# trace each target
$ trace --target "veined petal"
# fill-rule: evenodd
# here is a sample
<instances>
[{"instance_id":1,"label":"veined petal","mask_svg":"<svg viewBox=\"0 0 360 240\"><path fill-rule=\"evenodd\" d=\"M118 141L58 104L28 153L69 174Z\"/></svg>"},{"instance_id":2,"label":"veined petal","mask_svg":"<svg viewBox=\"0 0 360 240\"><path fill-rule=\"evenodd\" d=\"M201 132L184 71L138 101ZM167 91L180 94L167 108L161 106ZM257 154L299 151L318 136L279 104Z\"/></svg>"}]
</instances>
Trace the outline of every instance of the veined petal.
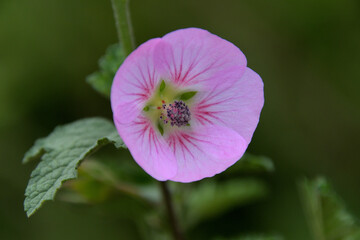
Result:
<instances>
[{"instance_id":1,"label":"veined petal","mask_svg":"<svg viewBox=\"0 0 360 240\"><path fill-rule=\"evenodd\" d=\"M156 46L155 53L155 60L160 68L161 66L162 77L171 81L178 86L184 87L197 85L204 86L211 77L218 72L233 66L246 66L246 59L243 53L233 44L205 30L194 28L188 28L175 31L168 34L163 37L161 42Z\"/></svg>"},{"instance_id":2,"label":"veined petal","mask_svg":"<svg viewBox=\"0 0 360 240\"><path fill-rule=\"evenodd\" d=\"M154 128L151 122L140 114L135 120L130 123L126 124L119 123L115 117L114 120L116 127L124 142L130 151L136 162L151 176L160 181L168 180L176 175L177 171L177 166L174 154L162 136Z\"/></svg>"},{"instance_id":3,"label":"veined petal","mask_svg":"<svg viewBox=\"0 0 360 240\"><path fill-rule=\"evenodd\" d=\"M203 125L195 128L190 131L179 131L168 137L168 143L176 157L178 168L176 176L172 177L171 180L181 182L190 182L199 180L206 177L210 177L225 170L239 160L244 153L248 145L245 139L235 131L227 127L212 125Z\"/></svg>"},{"instance_id":4,"label":"veined petal","mask_svg":"<svg viewBox=\"0 0 360 240\"><path fill-rule=\"evenodd\" d=\"M231 43L204 30L193 28L174 31L161 38L153 39L143 44L132 53L123 63L117 73L114 80L111 93L111 101L115 124L120 134L135 160L147 173L159 180L170 180L182 182L189 182L212 176L223 171L241 158L251 139L259 120L261 110L264 104L263 83L260 76L246 66L246 59L243 53ZM197 92L187 103L185 99L186 115L182 108L178 108L176 101L179 95L188 92ZM163 92L158 92L162 79L167 86ZM163 119L164 128L156 127L159 120ZM171 119L177 123L190 123L184 125L171 123L163 117Z\"/></svg>"},{"instance_id":5,"label":"veined petal","mask_svg":"<svg viewBox=\"0 0 360 240\"><path fill-rule=\"evenodd\" d=\"M259 75L249 68L247 68L243 71L236 67L215 76L216 80L213 80L214 85L210 91L203 92L197 96L197 100L192 109L193 118L196 124L202 125L211 124L230 127L236 131L249 143L259 121L260 113L264 103L263 83Z\"/></svg>"},{"instance_id":6,"label":"veined petal","mask_svg":"<svg viewBox=\"0 0 360 240\"><path fill-rule=\"evenodd\" d=\"M160 79L159 75L154 62L154 52L155 46L162 40L158 38L157 39L153 39L146 42L140 46L132 53L125 60L117 72L114 79L111 91L111 103L113 112L117 117L117 121L124 123L128 123L135 119L140 113L146 101L150 98Z\"/></svg>"}]
</instances>

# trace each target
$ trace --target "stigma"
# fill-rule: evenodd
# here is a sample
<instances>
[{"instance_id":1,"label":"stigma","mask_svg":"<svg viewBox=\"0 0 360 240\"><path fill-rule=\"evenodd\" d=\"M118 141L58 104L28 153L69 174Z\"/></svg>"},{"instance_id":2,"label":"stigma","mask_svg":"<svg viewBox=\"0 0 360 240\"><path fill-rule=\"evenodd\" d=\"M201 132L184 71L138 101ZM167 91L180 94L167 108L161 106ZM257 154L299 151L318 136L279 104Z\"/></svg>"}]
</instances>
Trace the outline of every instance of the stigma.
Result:
<instances>
[{"instance_id":1,"label":"stigma","mask_svg":"<svg viewBox=\"0 0 360 240\"><path fill-rule=\"evenodd\" d=\"M168 106L163 100L162 103L162 107L159 109L162 109L162 112L160 116L160 120L162 120L164 124L168 124L169 122L172 127L175 126L180 127L185 126L189 126L189 122L191 119L191 114L189 108L185 103L185 102L181 100L179 101L175 100L172 104L168 104Z\"/></svg>"}]
</instances>

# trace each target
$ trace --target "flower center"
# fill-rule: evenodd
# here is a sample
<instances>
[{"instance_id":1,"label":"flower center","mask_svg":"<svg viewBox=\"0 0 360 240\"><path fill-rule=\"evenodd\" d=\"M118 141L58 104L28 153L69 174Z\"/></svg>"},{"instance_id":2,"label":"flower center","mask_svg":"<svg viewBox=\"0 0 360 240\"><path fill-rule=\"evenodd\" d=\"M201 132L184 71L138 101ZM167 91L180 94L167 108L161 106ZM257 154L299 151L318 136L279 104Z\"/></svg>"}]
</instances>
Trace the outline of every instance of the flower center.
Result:
<instances>
[{"instance_id":1,"label":"flower center","mask_svg":"<svg viewBox=\"0 0 360 240\"><path fill-rule=\"evenodd\" d=\"M191 115L190 110L194 99L193 98L198 92L191 89L180 89L173 85L169 82L162 80L159 84L154 90L152 97L145 103L143 109L143 113L154 125L158 130L161 135L166 135L172 131L173 131L175 126L179 128L187 128L191 127L190 123L191 119Z\"/></svg>"},{"instance_id":2,"label":"flower center","mask_svg":"<svg viewBox=\"0 0 360 240\"><path fill-rule=\"evenodd\" d=\"M162 120L164 124L168 124L169 122L172 127L175 126L179 127L184 126L188 126L191 119L191 114L189 108L185 103L185 102L181 100L179 101L175 100L173 103L168 105L163 100L162 110L163 110L161 114L160 115L160 120Z\"/></svg>"}]
</instances>

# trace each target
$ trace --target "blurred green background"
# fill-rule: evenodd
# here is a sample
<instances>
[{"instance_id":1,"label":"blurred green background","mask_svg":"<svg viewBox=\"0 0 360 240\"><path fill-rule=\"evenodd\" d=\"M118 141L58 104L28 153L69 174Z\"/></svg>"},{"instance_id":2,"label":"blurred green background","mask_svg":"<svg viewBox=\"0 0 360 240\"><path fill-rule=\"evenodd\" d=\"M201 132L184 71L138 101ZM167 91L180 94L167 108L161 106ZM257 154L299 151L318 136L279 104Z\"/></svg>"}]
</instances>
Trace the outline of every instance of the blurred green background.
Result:
<instances>
[{"instance_id":1,"label":"blurred green background","mask_svg":"<svg viewBox=\"0 0 360 240\"><path fill-rule=\"evenodd\" d=\"M136 40L139 44L151 38L161 36L173 30L192 26L206 29L234 43L244 52L248 60L248 66L261 75L265 85L265 103L260 122L248 150L252 153L266 155L274 160L276 171L268 178L271 192L265 200L223 217L231 219L233 226L219 226L221 231L232 231L238 227L256 231L282 234L286 239L297 240L310 239L295 182L303 176L314 176L320 174L327 176L355 215L360 216L360 173L359 140L360 128L360 2L356 0L307 0L297 1L275 0L216 0L132 0L130 5ZM99 115L112 119L109 101L98 94L85 82L85 77L97 69L97 60L105 51L108 45L117 42L110 1L88 0L63 1L47 0L0 0L0 147L0 239L89 239L127 239L135 229L126 221L100 214L91 207L77 208L65 203L48 203L29 220L23 211L24 193L29 176L36 164L22 165L21 160L25 152L33 143L36 138L45 136L57 125L73 121L80 118ZM217 225L208 223L213 229Z\"/></svg>"}]
</instances>

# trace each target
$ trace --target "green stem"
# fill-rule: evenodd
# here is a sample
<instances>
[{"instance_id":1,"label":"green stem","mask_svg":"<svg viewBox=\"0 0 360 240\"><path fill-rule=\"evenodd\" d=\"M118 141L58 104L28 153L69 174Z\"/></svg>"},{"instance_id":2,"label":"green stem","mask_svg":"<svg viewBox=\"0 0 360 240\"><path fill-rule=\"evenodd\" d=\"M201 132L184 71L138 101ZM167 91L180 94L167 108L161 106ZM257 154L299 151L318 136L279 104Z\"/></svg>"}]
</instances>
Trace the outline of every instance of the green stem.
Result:
<instances>
[{"instance_id":1,"label":"green stem","mask_svg":"<svg viewBox=\"0 0 360 240\"><path fill-rule=\"evenodd\" d=\"M119 41L123 48L125 54L128 55L133 51L135 46L133 33L130 15L129 6L129 0L111 0L113 10L114 14Z\"/></svg>"},{"instance_id":2,"label":"green stem","mask_svg":"<svg viewBox=\"0 0 360 240\"><path fill-rule=\"evenodd\" d=\"M171 194L168 187L167 182L162 182L161 180L160 185L167 212L172 231L173 236L174 240L184 240L184 238L179 226L176 216L175 211L172 200Z\"/></svg>"},{"instance_id":3,"label":"green stem","mask_svg":"<svg viewBox=\"0 0 360 240\"><path fill-rule=\"evenodd\" d=\"M134 50L135 46L133 33L130 15L129 6L129 0L111 0L113 10L114 14L119 41L123 48L125 54L128 55ZM172 200L171 195L166 182L160 182L160 184L165 204L172 230L174 240L184 240L178 224ZM124 191L124 190L129 191L129 188L124 189L122 185L121 190ZM134 193L131 190L130 193Z\"/></svg>"}]
</instances>

